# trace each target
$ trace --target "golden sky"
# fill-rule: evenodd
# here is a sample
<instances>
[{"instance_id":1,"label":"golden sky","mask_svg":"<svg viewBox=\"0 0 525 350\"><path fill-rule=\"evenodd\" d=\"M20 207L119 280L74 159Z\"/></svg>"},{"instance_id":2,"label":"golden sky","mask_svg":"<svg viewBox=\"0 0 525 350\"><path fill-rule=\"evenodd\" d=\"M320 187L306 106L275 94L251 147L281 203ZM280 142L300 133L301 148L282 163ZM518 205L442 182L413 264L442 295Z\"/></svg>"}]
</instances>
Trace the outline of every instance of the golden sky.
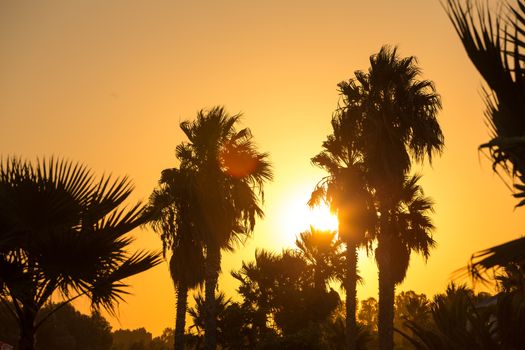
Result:
<instances>
[{"instance_id":1,"label":"golden sky","mask_svg":"<svg viewBox=\"0 0 525 350\"><path fill-rule=\"evenodd\" d=\"M96 0L26 1L0 0L0 153L4 156L14 154L29 158L56 155L83 162L99 174L129 175L136 185L133 199L147 199L163 168L175 166L174 147L184 139L178 127L180 121L193 118L198 109L222 104L232 113L244 112L244 125L250 127L261 150L270 152L276 179L266 190L266 219L258 223L253 238L235 253L224 257L221 287L232 296L236 287L228 272L239 267L243 259L252 259L256 246L276 250L292 245L298 231L308 225L303 213L308 194L324 173L310 166L310 158L316 154L330 129L329 119L338 102L336 83L351 77L356 69L368 69L368 57L385 44L399 45L401 56L417 55L424 77L434 81L445 106L439 117L447 145L441 158L422 168L424 192L435 200L436 248L427 264L414 257L406 280L397 290L411 289L431 295L444 289L453 271L465 265L472 252L522 235L523 210L513 210L515 200L476 148L490 137L483 118L481 79L469 61L438 0L302 1L199 0ZM120 308L120 319L110 319L114 328L145 327L157 336L165 327L174 325L175 297L165 264L129 280L132 294ZM359 287L358 297L377 296L377 272L371 259L363 255L359 265L366 284ZM160 249L160 240L149 230L136 230L137 247Z\"/></svg>"}]
</instances>

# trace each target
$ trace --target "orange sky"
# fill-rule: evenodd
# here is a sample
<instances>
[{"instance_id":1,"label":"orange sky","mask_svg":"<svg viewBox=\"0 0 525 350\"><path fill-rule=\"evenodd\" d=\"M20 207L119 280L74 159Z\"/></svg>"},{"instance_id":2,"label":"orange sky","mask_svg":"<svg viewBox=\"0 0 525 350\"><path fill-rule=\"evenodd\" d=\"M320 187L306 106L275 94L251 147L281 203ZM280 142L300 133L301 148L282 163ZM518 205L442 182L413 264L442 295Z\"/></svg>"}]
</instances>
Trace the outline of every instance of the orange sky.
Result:
<instances>
[{"instance_id":1,"label":"orange sky","mask_svg":"<svg viewBox=\"0 0 525 350\"><path fill-rule=\"evenodd\" d=\"M452 271L464 265L473 251L522 235L523 210L512 210L515 202L476 147L488 139L480 96L481 79L468 60L438 0L365 1L246 1L114 0L0 1L0 154L15 154L30 158L43 155L57 155L84 162L98 174L106 172L130 176L136 184L134 199L146 199L157 181L161 170L174 165L174 147L184 139L178 128L179 121L193 117L198 109L222 103L232 113L243 111L244 124L252 129L261 150L270 152L275 171L275 181L266 188L266 219L258 223L253 239L233 255L224 256L221 287L232 295L236 286L228 271L240 267L242 259L252 259L255 246L278 250L293 243L296 231L305 225L290 208L300 208L323 173L310 165L309 159L319 151L321 143L330 129L329 121L338 101L336 83L351 77L355 69L368 69L368 57L384 44L398 44L401 55L417 55L425 78L433 80L442 96L444 108L439 118L446 140L446 151L433 167L425 166L423 184L426 194L434 198L437 247L426 265L418 258L413 259L407 278L398 290L412 289L432 295L444 289ZM165 327L174 325L175 300L166 265L164 264L131 280L133 294L120 308L120 320L111 319L113 327L135 328L144 326L156 335ZM367 283L359 288L359 297L377 296L377 276L373 261L363 256L359 267ZM146 230L137 230L137 247L160 249L158 237Z\"/></svg>"}]
</instances>

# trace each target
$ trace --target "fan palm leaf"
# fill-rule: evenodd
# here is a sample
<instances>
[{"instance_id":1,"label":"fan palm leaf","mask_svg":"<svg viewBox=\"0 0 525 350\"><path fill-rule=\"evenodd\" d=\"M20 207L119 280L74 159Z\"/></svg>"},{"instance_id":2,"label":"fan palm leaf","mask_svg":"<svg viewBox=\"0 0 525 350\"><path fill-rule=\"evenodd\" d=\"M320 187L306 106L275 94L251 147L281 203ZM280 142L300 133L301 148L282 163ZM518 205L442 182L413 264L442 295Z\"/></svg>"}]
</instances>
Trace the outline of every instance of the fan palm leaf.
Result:
<instances>
[{"instance_id":1,"label":"fan palm leaf","mask_svg":"<svg viewBox=\"0 0 525 350\"><path fill-rule=\"evenodd\" d=\"M126 234L144 222L142 207L139 203L129 208L120 207L131 193L133 187L127 178L117 179L107 176L96 181L93 174L83 165L53 158L40 160L34 163L17 158L8 158L0 163L0 237L9 237L8 242L0 252L0 297L13 305L21 329L20 350L33 349L35 330L43 321L36 324L35 319L40 310L55 292L60 293L67 302L82 295L88 296L94 309L101 307L113 313L118 302L128 293L124 279L151 268L160 262L158 254L149 252L128 253L127 249L133 240Z\"/></svg>"}]
</instances>

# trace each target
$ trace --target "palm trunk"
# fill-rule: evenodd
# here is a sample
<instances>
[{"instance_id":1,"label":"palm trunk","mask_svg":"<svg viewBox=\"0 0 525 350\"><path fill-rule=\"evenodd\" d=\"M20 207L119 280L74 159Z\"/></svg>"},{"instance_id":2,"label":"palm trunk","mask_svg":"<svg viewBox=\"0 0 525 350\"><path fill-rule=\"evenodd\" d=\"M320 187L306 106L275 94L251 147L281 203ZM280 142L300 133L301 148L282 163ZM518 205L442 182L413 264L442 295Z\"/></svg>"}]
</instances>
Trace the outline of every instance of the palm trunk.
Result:
<instances>
[{"instance_id":1,"label":"palm trunk","mask_svg":"<svg viewBox=\"0 0 525 350\"><path fill-rule=\"evenodd\" d=\"M205 277L206 277L205 284L205 337L204 346L205 350L215 350L217 343L217 326L216 303L215 292L217 287L221 256L219 247L208 247L206 256Z\"/></svg>"},{"instance_id":2,"label":"palm trunk","mask_svg":"<svg viewBox=\"0 0 525 350\"><path fill-rule=\"evenodd\" d=\"M376 256L378 264L379 274L379 303L378 322L379 344L381 350L393 350L394 345L393 338L394 303L395 288L389 267L391 263L390 253L385 245L385 243L381 237L378 241L378 247L376 251Z\"/></svg>"},{"instance_id":3,"label":"palm trunk","mask_svg":"<svg viewBox=\"0 0 525 350\"><path fill-rule=\"evenodd\" d=\"M185 321L186 317L187 299L188 289L185 284L180 283L177 288L177 293L176 320L174 340L174 350L183 350L185 345Z\"/></svg>"},{"instance_id":4,"label":"palm trunk","mask_svg":"<svg viewBox=\"0 0 525 350\"><path fill-rule=\"evenodd\" d=\"M18 350L34 350L35 340L35 325L36 313L32 311L28 310L28 308L24 308L23 315L20 319L20 337L18 345Z\"/></svg>"},{"instance_id":5,"label":"palm trunk","mask_svg":"<svg viewBox=\"0 0 525 350\"><path fill-rule=\"evenodd\" d=\"M350 240L346 242L347 249L346 250L346 258L347 266L345 286L346 292L346 348L349 350L357 350L357 338L356 315L356 298L357 290L356 292L357 280L357 251L356 244Z\"/></svg>"}]
</instances>

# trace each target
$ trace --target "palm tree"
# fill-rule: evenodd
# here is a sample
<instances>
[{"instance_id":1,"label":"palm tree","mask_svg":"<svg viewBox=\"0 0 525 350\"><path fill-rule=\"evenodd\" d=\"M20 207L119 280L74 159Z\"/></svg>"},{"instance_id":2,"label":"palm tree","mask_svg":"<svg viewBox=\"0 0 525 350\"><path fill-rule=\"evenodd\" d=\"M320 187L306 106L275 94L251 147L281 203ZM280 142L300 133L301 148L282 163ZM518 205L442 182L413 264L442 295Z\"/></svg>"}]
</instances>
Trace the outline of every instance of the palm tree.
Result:
<instances>
[{"instance_id":1,"label":"palm tree","mask_svg":"<svg viewBox=\"0 0 525 350\"><path fill-rule=\"evenodd\" d=\"M421 71L414 56L400 58L397 53L397 49L383 46L379 52L370 57L370 67L368 72L356 71L355 78L339 83L340 92L343 99L341 127L351 136L356 138L354 147L363 153L363 162L366 166L370 183L384 202L387 197L391 186L402 184L411 167L412 161L422 162L426 156L431 161L434 154L442 151L444 138L436 117L441 107L441 102L432 82L428 80L418 80Z\"/></svg>"},{"instance_id":2,"label":"palm tree","mask_svg":"<svg viewBox=\"0 0 525 350\"><path fill-rule=\"evenodd\" d=\"M387 323L392 327L387 329L389 339L393 339L393 327L395 292L395 286L403 281L406 275L410 260L411 250L421 254L428 260L431 248L436 244L431 235L434 228L428 214L433 211L432 202L428 197L424 197L422 189L417 183L421 177L413 176L406 179L402 188L391 196L395 203L388 211L381 212L383 224L379 239L375 254L379 272L379 327L381 331L382 321ZM379 343L383 346L387 346L386 343Z\"/></svg>"},{"instance_id":3,"label":"palm tree","mask_svg":"<svg viewBox=\"0 0 525 350\"><path fill-rule=\"evenodd\" d=\"M205 248L205 296L206 304L205 349L216 349L216 319L215 296L221 260L221 249L232 250L234 241L241 241L253 231L256 220L264 215L260 203L264 195L263 188L265 182L272 179L272 173L267 154L258 152L252 138L250 130L246 128L237 131L235 127L241 116L240 114L229 116L223 107L214 107L208 111L200 110L195 121L183 121L180 126L190 142L180 144L177 148L177 156L185 167L195 172L199 196L196 198L202 226L202 235Z\"/></svg>"},{"instance_id":4,"label":"palm tree","mask_svg":"<svg viewBox=\"0 0 525 350\"><path fill-rule=\"evenodd\" d=\"M388 228L389 212L395 211L397 203L395 196L396 189L403 188L403 184L413 161L422 162L426 156L431 161L434 154L442 151L444 139L436 117L441 107L440 96L436 93L433 83L427 80L418 80L420 73L415 57L400 58L397 54L397 50L384 45L378 53L370 57L370 67L368 72L356 71L354 79L338 84L343 98L341 124L345 132L355 138L356 149L361 151L366 170L368 185L373 189L374 199L379 216L378 239L381 250L392 249L389 235L396 234ZM379 324L379 336L381 349L389 350L393 348L392 328L393 316L390 311L393 307L393 297L388 297L386 301L380 297ZM384 278L390 278L380 271L380 296L386 297L392 282L385 283Z\"/></svg>"},{"instance_id":5,"label":"palm tree","mask_svg":"<svg viewBox=\"0 0 525 350\"><path fill-rule=\"evenodd\" d=\"M348 349L356 349L357 343L356 312L357 260L357 248L369 244L367 232L373 230L375 219L375 211L371 193L367 183L365 166L363 162L363 156L357 144L358 136L357 128L346 128L340 112L332 118L333 134L329 135L323 143L323 150L311 160L313 164L327 171L330 174L319 182L313 192L309 201L310 206L318 205L321 201L325 201L331 206L331 210L337 213L339 225L339 237L346 245L344 274L341 278L346 294L346 341Z\"/></svg>"},{"instance_id":6,"label":"palm tree","mask_svg":"<svg viewBox=\"0 0 525 350\"><path fill-rule=\"evenodd\" d=\"M426 324L421 324L412 320L407 320L404 325L412 332L412 336L401 330L396 330L404 337L411 342L414 348L420 350L440 350L451 349L455 350L464 349L486 349L488 348L478 341L480 337L491 340L488 319L483 313L477 313L475 306L476 305L474 292L465 286L457 286L451 283L447 288L445 293L437 294L430 306L430 315L434 324L430 327ZM496 344L492 343L490 349L497 349Z\"/></svg>"},{"instance_id":7,"label":"palm tree","mask_svg":"<svg viewBox=\"0 0 525 350\"><path fill-rule=\"evenodd\" d=\"M110 177L103 177L98 181L94 180L93 174L84 166L62 160L43 160L33 163L16 158L9 158L0 163L0 236L8 235L14 238L5 250L0 253L0 299L19 323L21 337L18 346L19 350L33 350L35 331L60 307L81 296L88 296L94 309L102 307L113 314L118 301L126 294L124 279L151 268L160 262L159 254L142 251L129 254L126 250L133 239L125 234L145 221L140 202L129 209L118 208L132 192L132 186L127 178L114 180ZM40 311L54 293L60 293L64 301L44 316Z\"/></svg>"},{"instance_id":8,"label":"palm tree","mask_svg":"<svg viewBox=\"0 0 525 350\"><path fill-rule=\"evenodd\" d=\"M268 325L271 315L275 310L275 306L276 282L282 274L286 273L286 271L282 271L280 262L281 260L279 255L265 250L255 250L255 260L248 262L242 262L242 266L239 270L231 272L232 277L239 281L240 285L237 291L243 297L243 306L247 309L253 310L252 328L257 338L262 340L268 333L272 331Z\"/></svg>"},{"instance_id":9,"label":"palm tree","mask_svg":"<svg viewBox=\"0 0 525 350\"><path fill-rule=\"evenodd\" d=\"M169 262L169 268L176 292L177 299L174 344L174 349L185 349L185 326L188 290L198 287L204 282L204 258L202 241L199 235L197 205L195 201L198 190L195 185L195 176L190 170L173 168L164 170L159 181L159 186L155 189L150 197L149 204L147 209L150 214L151 220L149 224L155 232L160 234L163 244L163 254L165 258L168 250L172 252Z\"/></svg>"},{"instance_id":10,"label":"palm tree","mask_svg":"<svg viewBox=\"0 0 525 350\"><path fill-rule=\"evenodd\" d=\"M336 279L340 279L344 272L344 257L341 251L342 243L337 237L336 231L320 230L310 227L309 231L301 232L295 243L298 249L299 254L306 262L312 271L314 283L314 287L322 290L326 290L327 284Z\"/></svg>"},{"instance_id":11,"label":"palm tree","mask_svg":"<svg viewBox=\"0 0 525 350\"><path fill-rule=\"evenodd\" d=\"M447 0L446 11L456 30L471 61L484 79L488 87L485 91L486 117L492 136L491 140L481 145L479 149L487 149L493 162L493 169L497 172L500 168L513 180L515 191L514 196L520 200L517 206L525 206L525 121L522 114L525 109L525 57L523 53L525 46L522 36L525 31L525 0L515 0L515 7L507 4L503 8L507 12L492 15L487 8L480 7L480 2L475 11L472 1L467 1L465 6L457 0ZM503 266L511 262L518 263L525 263L525 238L520 238L474 254L469 265L469 270L474 277L481 277L486 270Z\"/></svg>"},{"instance_id":12,"label":"palm tree","mask_svg":"<svg viewBox=\"0 0 525 350\"><path fill-rule=\"evenodd\" d=\"M189 309L188 312L192 318L193 323L190 329L195 331L196 339L195 349L200 349L202 344L202 335L206 333L206 300L200 292L193 296L195 303L194 307ZM227 308L232 304L231 298L227 298L223 292L221 292L217 294L216 293L215 297L217 317L219 321L222 321L226 313Z\"/></svg>"}]
</instances>

